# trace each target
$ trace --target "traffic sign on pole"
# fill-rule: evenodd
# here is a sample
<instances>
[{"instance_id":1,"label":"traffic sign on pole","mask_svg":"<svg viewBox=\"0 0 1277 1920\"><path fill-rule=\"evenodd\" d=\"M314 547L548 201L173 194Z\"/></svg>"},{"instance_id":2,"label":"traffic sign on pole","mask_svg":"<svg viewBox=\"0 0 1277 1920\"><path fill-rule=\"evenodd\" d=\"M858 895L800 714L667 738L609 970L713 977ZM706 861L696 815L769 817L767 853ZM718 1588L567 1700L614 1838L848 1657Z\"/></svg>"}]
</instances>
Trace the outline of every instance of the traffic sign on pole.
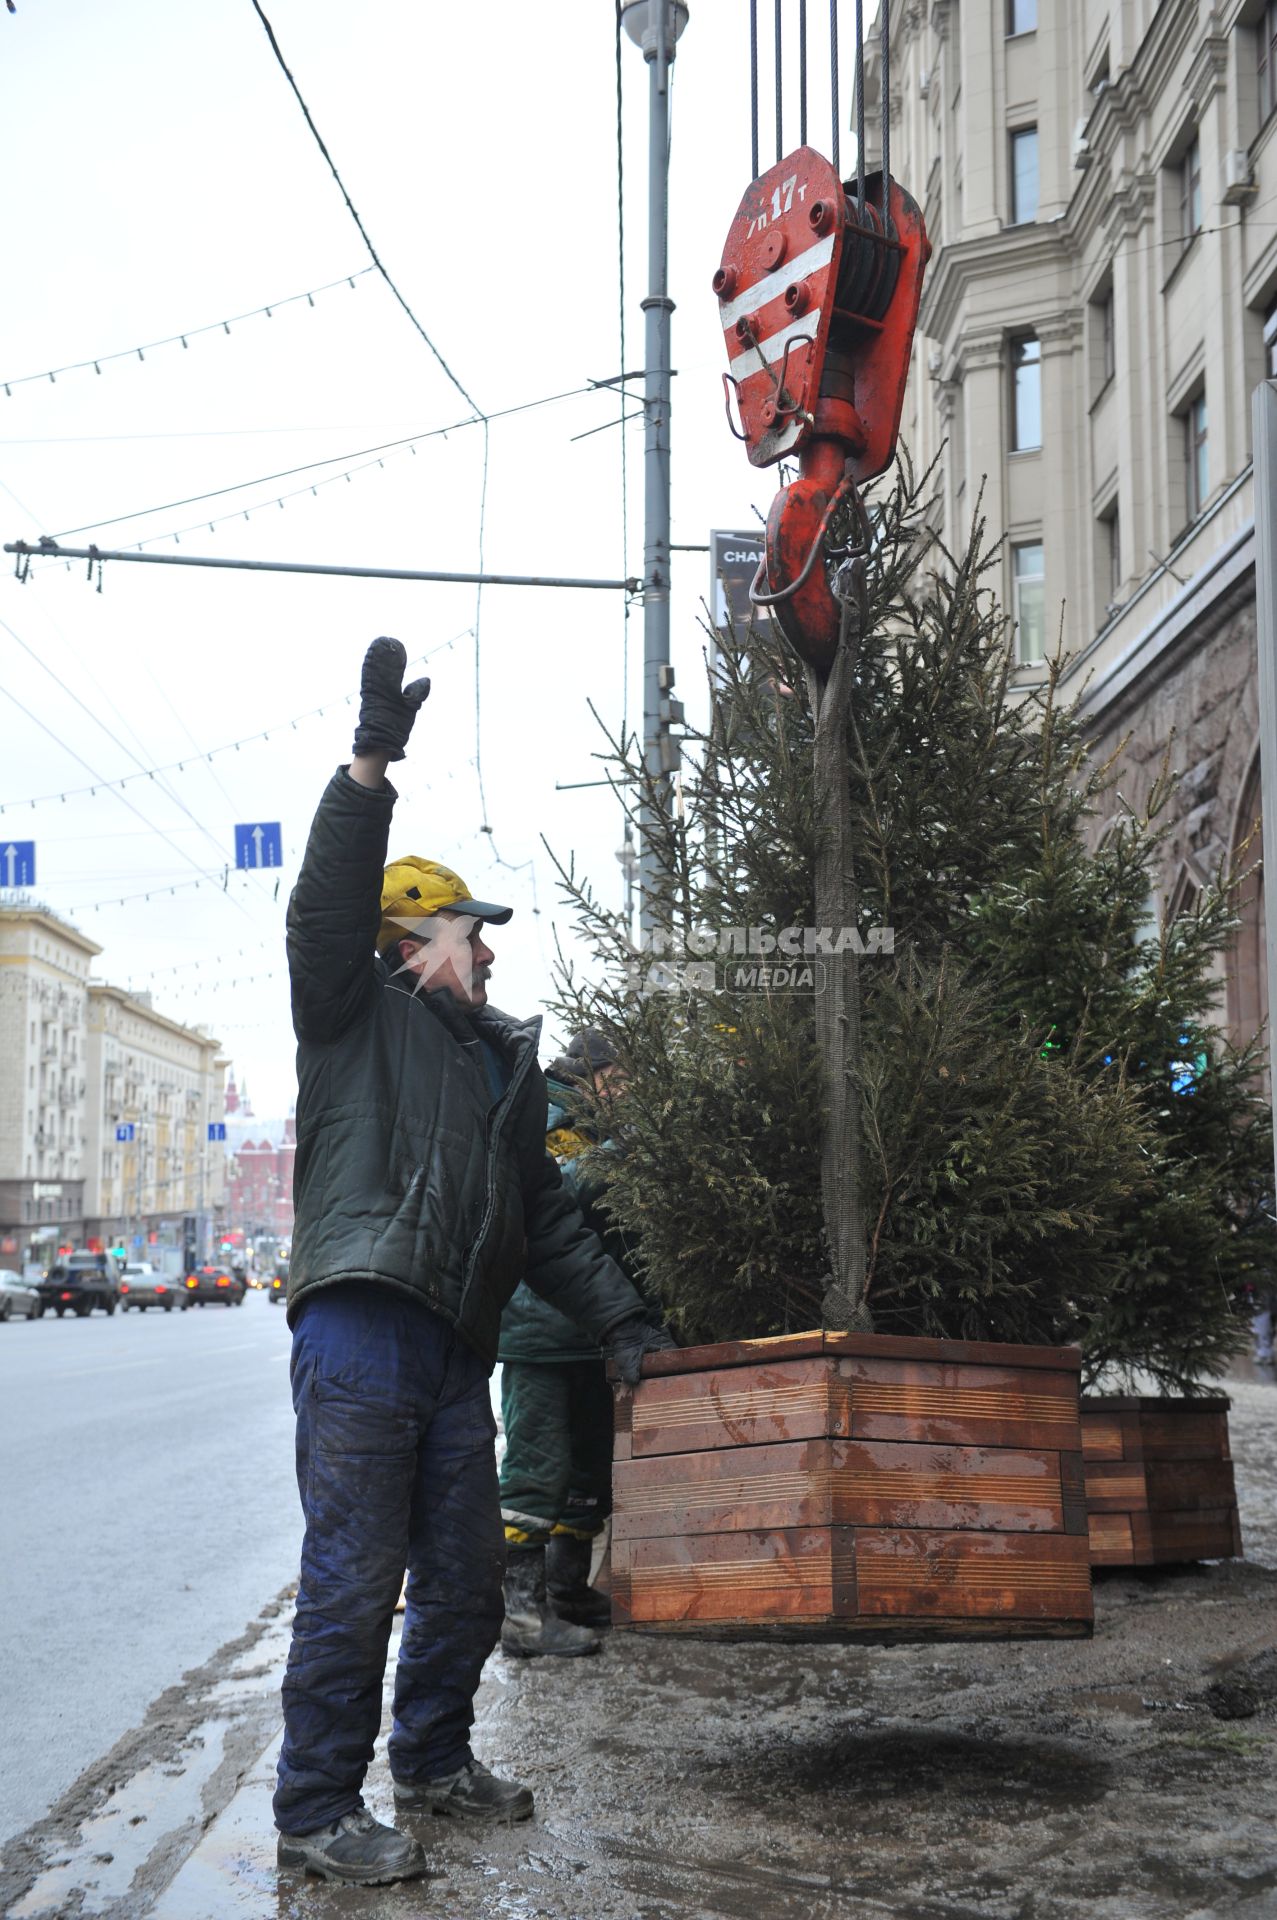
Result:
<instances>
[{"instance_id":1,"label":"traffic sign on pole","mask_svg":"<svg viewBox=\"0 0 1277 1920\"><path fill-rule=\"evenodd\" d=\"M0 844L0 885L9 888L29 887L35 885L35 842L2 840Z\"/></svg>"},{"instance_id":2,"label":"traffic sign on pole","mask_svg":"<svg viewBox=\"0 0 1277 1920\"><path fill-rule=\"evenodd\" d=\"M208 1124L207 1137L210 1142L226 1141L226 1127L224 1122L213 1122Z\"/></svg>"},{"instance_id":3,"label":"traffic sign on pole","mask_svg":"<svg viewBox=\"0 0 1277 1920\"><path fill-rule=\"evenodd\" d=\"M115 1136L117 1143L129 1143L135 1140L135 1127L133 1123L124 1123L116 1125Z\"/></svg>"},{"instance_id":4,"label":"traffic sign on pole","mask_svg":"<svg viewBox=\"0 0 1277 1920\"><path fill-rule=\"evenodd\" d=\"M282 827L280 822L235 824L235 864L238 869L276 868L282 866Z\"/></svg>"}]
</instances>

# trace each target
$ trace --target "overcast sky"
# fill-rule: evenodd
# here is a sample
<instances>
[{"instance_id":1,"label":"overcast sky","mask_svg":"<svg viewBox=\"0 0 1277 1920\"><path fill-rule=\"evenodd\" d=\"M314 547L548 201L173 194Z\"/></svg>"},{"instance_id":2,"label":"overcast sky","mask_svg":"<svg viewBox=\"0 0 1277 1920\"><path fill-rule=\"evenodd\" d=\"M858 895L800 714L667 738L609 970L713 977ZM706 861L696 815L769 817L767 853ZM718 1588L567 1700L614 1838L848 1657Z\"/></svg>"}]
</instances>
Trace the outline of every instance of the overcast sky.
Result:
<instances>
[{"instance_id":1,"label":"overcast sky","mask_svg":"<svg viewBox=\"0 0 1277 1920\"><path fill-rule=\"evenodd\" d=\"M621 815L607 790L555 791L599 776L589 701L618 723L625 693L622 595L490 588L483 597L481 687L486 836L477 769L473 590L116 564L95 593L78 564L0 580L0 833L37 842L38 896L101 943L100 976L152 992L160 1010L218 1034L261 1114L283 1112L294 1086L282 938L284 908L319 792L349 748L360 662L369 638L397 634L415 662L429 653L434 690L401 768L391 849L445 859L480 896L513 902L517 917L495 933L494 1002L525 1015L546 995L559 904L541 833L619 903ZM361 272L368 256L247 0L20 0L0 18L0 126L8 217L0 381L37 373L195 329ZM436 5L433 0L270 0L265 10L379 253L463 385L489 413L619 372L614 20L611 0ZM476 566L482 433L469 426L276 507L276 499L363 462L337 457L464 419L469 411L377 275L180 344L0 392L0 527L6 540L90 526L66 544L124 545L193 527L157 551L462 570ZM673 540L703 543L710 527L750 526L771 500L775 474L753 472L723 419L723 343L709 282L750 170L747 0L695 0L675 68L670 210L674 353ZM642 572L642 421L620 430L615 396L594 393L492 424L486 550L491 571L618 576ZM628 367L641 368L646 264L647 71L638 49L624 43ZM698 709L708 562L676 555L672 629L679 690ZM283 873L221 880L237 821L282 821ZM812 7L811 141L829 146L824 8ZM186 508L165 504L331 456L335 464ZM641 715L642 610L629 618L629 715ZM187 770L89 796L80 789L189 757ZM629 547L622 547L622 432L629 470ZM270 741L203 756L266 727ZM774 157L770 105L762 158Z\"/></svg>"}]
</instances>

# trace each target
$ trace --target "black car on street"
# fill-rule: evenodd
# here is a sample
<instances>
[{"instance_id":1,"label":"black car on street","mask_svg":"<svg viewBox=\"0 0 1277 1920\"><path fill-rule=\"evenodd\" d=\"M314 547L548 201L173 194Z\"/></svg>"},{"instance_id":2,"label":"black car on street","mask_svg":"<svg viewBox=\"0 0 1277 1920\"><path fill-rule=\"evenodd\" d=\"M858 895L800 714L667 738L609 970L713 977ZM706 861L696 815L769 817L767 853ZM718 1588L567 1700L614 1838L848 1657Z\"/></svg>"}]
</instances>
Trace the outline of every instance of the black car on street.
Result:
<instances>
[{"instance_id":1,"label":"black car on street","mask_svg":"<svg viewBox=\"0 0 1277 1920\"><path fill-rule=\"evenodd\" d=\"M99 1305L109 1316L114 1314L120 1298L120 1266L110 1253L77 1250L52 1266L37 1288L42 1311L50 1306L60 1318L69 1311L80 1317L86 1317Z\"/></svg>"}]
</instances>

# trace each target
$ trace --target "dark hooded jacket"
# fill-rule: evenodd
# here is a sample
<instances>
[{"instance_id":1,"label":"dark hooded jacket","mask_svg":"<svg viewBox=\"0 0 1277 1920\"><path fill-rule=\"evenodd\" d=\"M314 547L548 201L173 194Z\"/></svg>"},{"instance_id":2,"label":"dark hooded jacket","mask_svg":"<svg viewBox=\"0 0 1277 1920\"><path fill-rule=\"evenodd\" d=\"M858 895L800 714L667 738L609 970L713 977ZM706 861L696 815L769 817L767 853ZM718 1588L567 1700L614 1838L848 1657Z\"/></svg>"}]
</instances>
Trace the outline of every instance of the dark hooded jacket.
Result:
<instances>
[{"instance_id":1,"label":"dark hooded jacket","mask_svg":"<svg viewBox=\"0 0 1277 1920\"><path fill-rule=\"evenodd\" d=\"M576 1201L588 1226L627 1276L632 1278L633 1250L605 1210L607 1143L599 1144L583 1122L573 1086L555 1079L553 1066L547 1084L549 1099L546 1134L548 1147L558 1164L564 1188ZM504 1362L569 1363L600 1359L598 1342L563 1312L555 1308L525 1284L520 1284L502 1317L498 1357Z\"/></svg>"},{"instance_id":2,"label":"dark hooded jacket","mask_svg":"<svg viewBox=\"0 0 1277 1920\"><path fill-rule=\"evenodd\" d=\"M347 1280L373 1281L416 1298L451 1323L491 1366L502 1312L520 1277L598 1340L643 1302L587 1226L545 1148L546 1085L536 1059L541 1020L518 1022L491 1008L469 1013L445 991L414 993L412 975L394 975L374 951L381 922L381 890L395 790L363 788L341 767L320 801L288 912L288 948L298 1073L295 1221L288 1286L289 1319L317 1289ZM510 1083L495 1106L480 1043L481 1033L506 1060Z\"/></svg>"}]
</instances>

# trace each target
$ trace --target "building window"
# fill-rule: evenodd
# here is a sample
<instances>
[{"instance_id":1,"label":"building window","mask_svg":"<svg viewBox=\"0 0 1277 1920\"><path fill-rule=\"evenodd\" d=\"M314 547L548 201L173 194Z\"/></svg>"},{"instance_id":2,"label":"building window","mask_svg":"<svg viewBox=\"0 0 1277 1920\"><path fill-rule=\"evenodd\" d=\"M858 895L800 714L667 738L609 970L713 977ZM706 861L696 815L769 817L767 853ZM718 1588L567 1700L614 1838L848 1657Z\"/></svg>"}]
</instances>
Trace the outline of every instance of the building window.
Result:
<instances>
[{"instance_id":1,"label":"building window","mask_svg":"<svg viewBox=\"0 0 1277 1920\"><path fill-rule=\"evenodd\" d=\"M1260 123L1264 124L1277 108L1277 0L1268 0L1256 26L1257 43Z\"/></svg>"},{"instance_id":2,"label":"building window","mask_svg":"<svg viewBox=\"0 0 1277 1920\"><path fill-rule=\"evenodd\" d=\"M1185 247L1202 229L1202 199L1200 143L1195 135L1180 164L1179 175L1180 234Z\"/></svg>"},{"instance_id":3,"label":"building window","mask_svg":"<svg viewBox=\"0 0 1277 1920\"><path fill-rule=\"evenodd\" d=\"M1190 404L1184 417L1186 450L1188 519L1195 520L1203 509L1209 490L1208 427L1206 399L1204 393L1198 395Z\"/></svg>"},{"instance_id":4,"label":"building window","mask_svg":"<svg viewBox=\"0 0 1277 1920\"><path fill-rule=\"evenodd\" d=\"M1007 36L1011 36L1035 31L1037 27L1037 0L1007 0Z\"/></svg>"},{"instance_id":5,"label":"building window","mask_svg":"<svg viewBox=\"0 0 1277 1920\"><path fill-rule=\"evenodd\" d=\"M1013 225L1033 222L1037 216L1039 201L1039 177L1038 132L1036 127L1015 130L1010 137L1011 219Z\"/></svg>"},{"instance_id":6,"label":"building window","mask_svg":"<svg viewBox=\"0 0 1277 1920\"><path fill-rule=\"evenodd\" d=\"M1120 525L1118 505L1115 500L1108 511L1098 519L1099 544L1097 558L1097 597L1103 601L1103 614L1106 618L1119 603L1122 578Z\"/></svg>"},{"instance_id":7,"label":"building window","mask_svg":"<svg viewBox=\"0 0 1277 1920\"><path fill-rule=\"evenodd\" d=\"M1036 450L1042 445L1041 424L1041 344L1035 336L1025 336L1012 341L1012 451Z\"/></svg>"},{"instance_id":8,"label":"building window","mask_svg":"<svg viewBox=\"0 0 1277 1920\"><path fill-rule=\"evenodd\" d=\"M1100 331L1102 383L1106 385L1116 374L1114 297L1111 289L1102 301L1099 315Z\"/></svg>"},{"instance_id":9,"label":"building window","mask_svg":"<svg viewBox=\"0 0 1277 1920\"><path fill-rule=\"evenodd\" d=\"M1042 542L1038 541L1012 546L1013 613L1017 628L1017 654L1021 666L1041 663L1044 657L1045 622L1044 553Z\"/></svg>"}]
</instances>

